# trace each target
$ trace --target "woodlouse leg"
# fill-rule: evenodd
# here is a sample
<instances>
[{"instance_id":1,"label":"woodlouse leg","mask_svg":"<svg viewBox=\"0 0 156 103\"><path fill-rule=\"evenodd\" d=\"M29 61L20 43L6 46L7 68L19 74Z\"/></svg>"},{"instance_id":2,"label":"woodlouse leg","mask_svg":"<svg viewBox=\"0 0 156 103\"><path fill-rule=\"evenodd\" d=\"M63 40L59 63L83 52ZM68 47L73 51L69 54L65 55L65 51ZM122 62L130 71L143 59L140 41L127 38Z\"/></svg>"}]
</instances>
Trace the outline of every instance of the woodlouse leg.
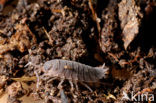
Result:
<instances>
[{"instance_id":1,"label":"woodlouse leg","mask_svg":"<svg viewBox=\"0 0 156 103\"><path fill-rule=\"evenodd\" d=\"M67 96L65 95L64 90L60 90L61 101L63 101L60 103L69 103L68 100Z\"/></svg>"},{"instance_id":2,"label":"woodlouse leg","mask_svg":"<svg viewBox=\"0 0 156 103\"><path fill-rule=\"evenodd\" d=\"M37 78L36 88L39 89L39 87L40 79L38 74L35 70L34 72Z\"/></svg>"},{"instance_id":3,"label":"woodlouse leg","mask_svg":"<svg viewBox=\"0 0 156 103\"><path fill-rule=\"evenodd\" d=\"M79 82L83 85L92 92L94 91L86 84L82 82Z\"/></svg>"},{"instance_id":4,"label":"woodlouse leg","mask_svg":"<svg viewBox=\"0 0 156 103\"><path fill-rule=\"evenodd\" d=\"M55 78L52 78L46 82L49 83L53 81L53 80L57 79L57 77L53 77Z\"/></svg>"},{"instance_id":5,"label":"woodlouse leg","mask_svg":"<svg viewBox=\"0 0 156 103\"><path fill-rule=\"evenodd\" d=\"M57 88L61 90L62 89L62 85L64 81L64 79L62 79L60 83L59 83Z\"/></svg>"},{"instance_id":6,"label":"woodlouse leg","mask_svg":"<svg viewBox=\"0 0 156 103\"><path fill-rule=\"evenodd\" d=\"M69 91L74 91L74 86L72 81L69 81L71 88L71 90Z\"/></svg>"},{"instance_id":7,"label":"woodlouse leg","mask_svg":"<svg viewBox=\"0 0 156 103\"><path fill-rule=\"evenodd\" d=\"M79 89L77 83L78 82L74 82L74 83L76 87L77 92Z\"/></svg>"}]
</instances>

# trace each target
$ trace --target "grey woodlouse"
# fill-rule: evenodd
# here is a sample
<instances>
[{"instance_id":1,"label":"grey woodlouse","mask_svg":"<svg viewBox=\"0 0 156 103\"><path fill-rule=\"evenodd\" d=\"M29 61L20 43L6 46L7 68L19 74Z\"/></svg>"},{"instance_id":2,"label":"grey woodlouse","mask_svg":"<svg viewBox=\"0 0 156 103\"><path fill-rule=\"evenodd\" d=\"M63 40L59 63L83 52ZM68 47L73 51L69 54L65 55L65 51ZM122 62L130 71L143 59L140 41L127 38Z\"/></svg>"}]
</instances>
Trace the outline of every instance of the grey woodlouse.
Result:
<instances>
[{"instance_id":1,"label":"grey woodlouse","mask_svg":"<svg viewBox=\"0 0 156 103\"><path fill-rule=\"evenodd\" d=\"M78 88L77 86L77 82L79 82L89 89L91 91L92 91L90 87L85 84L84 82L95 82L95 83L99 81L100 79L105 78L108 73L108 68L104 67L106 66L104 65L101 67L94 67L90 66L80 63L73 61L58 59L55 59L48 61L44 63L42 68L44 72L44 76L52 77L52 80L56 78L57 80L57 78L61 78L61 81L58 86L60 88L65 79L69 80L70 86L71 84L71 89L73 89L73 85L72 81L73 82L76 84L76 88Z\"/></svg>"},{"instance_id":2,"label":"grey woodlouse","mask_svg":"<svg viewBox=\"0 0 156 103\"><path fill-rule=\"evenodd\" d=\"M52 77L59 77L63 79L67 79L75 81L90 82L96 82L100 79L104 78L106 74L106 71L109 69L104 69L104 65L103 67L94 67L83 64L73 61L57 59L53 59L55 60L51 60L44 63L43 68L45 71L46 75L48 75Z\"/></svg>"}]
</instances>

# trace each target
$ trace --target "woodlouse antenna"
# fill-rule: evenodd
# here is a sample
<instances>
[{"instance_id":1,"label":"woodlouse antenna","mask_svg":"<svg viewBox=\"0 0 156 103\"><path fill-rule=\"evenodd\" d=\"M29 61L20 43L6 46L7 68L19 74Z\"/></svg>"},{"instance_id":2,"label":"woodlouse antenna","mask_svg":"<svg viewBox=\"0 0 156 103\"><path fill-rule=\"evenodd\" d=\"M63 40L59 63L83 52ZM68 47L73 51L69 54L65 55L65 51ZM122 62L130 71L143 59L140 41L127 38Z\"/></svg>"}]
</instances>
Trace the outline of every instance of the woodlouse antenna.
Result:
<instances>
[{"instance_id":1,"label":"woodlouse antenna","mask_svg":"<svg viewBox=\"0 0 156 103\"><path fill-rule=\"evenodd\" d=\"M36 68L40 68L40 66L32 63L33 62L29 62L23 67L28 67L30 64L30 66L34 66Z\"/></svg>"},{"instance_id":2,"label":"woodlouse antenna","mask_svg":"<svg viewBox=\"0 0 156 103\"><path fill-rule=\"evenodd\" d=\"M40 78L37 72L38 71L34 71L35 74L37 78L36 88L39 89Z\"/></svg>"}]
</instances>

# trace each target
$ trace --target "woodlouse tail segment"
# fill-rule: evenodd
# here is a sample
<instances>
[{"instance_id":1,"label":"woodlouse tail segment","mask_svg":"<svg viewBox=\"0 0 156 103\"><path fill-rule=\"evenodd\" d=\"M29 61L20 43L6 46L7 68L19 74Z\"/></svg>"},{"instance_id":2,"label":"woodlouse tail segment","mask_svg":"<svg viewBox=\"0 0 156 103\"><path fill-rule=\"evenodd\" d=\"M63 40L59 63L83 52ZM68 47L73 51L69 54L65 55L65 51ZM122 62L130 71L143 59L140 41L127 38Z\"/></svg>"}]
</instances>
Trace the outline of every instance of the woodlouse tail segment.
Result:
<instances>
[{"instance_id":1,"label":"woodlouse tail segment","mask_svg":"<svg viewBox=\"0 0 156 103\"><path fill-rule=\"evenodd\" d=\"M103 71L104 75L104 78L108 76L109 74L109 68L105 66L105 62L102 66Z\"/></svg>"},{"instance_id":2,"label":"woodlouse tail segment","mask_svg":"<svg viewBox=\"0 0 156 103\"><path fill-rule=\"evenodd\" d=\"M107 78L109 74L109 68L105 67L100 68L102 67L98 68L98 69L97 73L98 71L97 75L98 73L98 77L99 79L106 78Z\"/></svg>"},{"instance_id":3,"label":"woodlouse tail segment","mask_svg":"<svg viewBox=\"0 0 156 103\"><path fill-rule=\"evenodd\" d=\"M103 70L105 67L105 62L102 66Z\"/></svg>"},{"instance_id":4,"label":"woodlouse tail segment","mask_svg":"<svg viewBox=\"0 0 156 103\"><path fill-rule=\"evenodd\" d=\"M104 78L107 78L110 73L109 70L109 68L105 68L104 71Z\"/></svg>"}]
</instances>

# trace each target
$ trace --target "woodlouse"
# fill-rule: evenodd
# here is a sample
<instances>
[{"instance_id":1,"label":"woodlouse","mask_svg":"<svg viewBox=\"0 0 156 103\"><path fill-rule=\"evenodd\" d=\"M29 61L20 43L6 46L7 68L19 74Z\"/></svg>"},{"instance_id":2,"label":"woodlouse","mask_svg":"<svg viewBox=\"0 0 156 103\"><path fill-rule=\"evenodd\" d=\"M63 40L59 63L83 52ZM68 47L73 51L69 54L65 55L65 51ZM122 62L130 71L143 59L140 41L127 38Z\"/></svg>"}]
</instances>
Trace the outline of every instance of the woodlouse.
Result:
<instances>
[{"instance_id":1,"label":"woodlouse","mask_svg":"<svg viewBox=\"0 0 156 103\"><path fill-rule=\"evenodd\" d=\"M107 70L109 69L101 69L105 67L103 67L99 68L101 67L94 67L83 64L73 61L57 59L53 59L55 60L51 60L44 63L43 68L45 70L45 74L50 76L53 77L59 77L63 79L67 79L75 81L90 82L96 82L100 79L104 78Z\"/></svg>"},{"instance_id":2,"label":"woodlouse","mask_svg":"<svg viewBox=\"0 0 156 103\"><path fill-rule=\"evenodd\" d=\"M52 77L53 79L57 78L61 78L61 82L59 83L58 87L62 87L61 86L65 79L69 80L70 85L71 83L72 90L73 88L73 83L72 83L73 81L76 85L76 89L77 88L77 84L75 83L79 82L89 89L91 92L92 90L83 82L98 82L100 79L105 78L108 73L108 68L104 67L106 66L104 65L101 67L94 67L90 66L80 63L73 61L58 59L55 59L45 62L42 68L44 72L44 76Z\"/></svg>"}]
</instances>

